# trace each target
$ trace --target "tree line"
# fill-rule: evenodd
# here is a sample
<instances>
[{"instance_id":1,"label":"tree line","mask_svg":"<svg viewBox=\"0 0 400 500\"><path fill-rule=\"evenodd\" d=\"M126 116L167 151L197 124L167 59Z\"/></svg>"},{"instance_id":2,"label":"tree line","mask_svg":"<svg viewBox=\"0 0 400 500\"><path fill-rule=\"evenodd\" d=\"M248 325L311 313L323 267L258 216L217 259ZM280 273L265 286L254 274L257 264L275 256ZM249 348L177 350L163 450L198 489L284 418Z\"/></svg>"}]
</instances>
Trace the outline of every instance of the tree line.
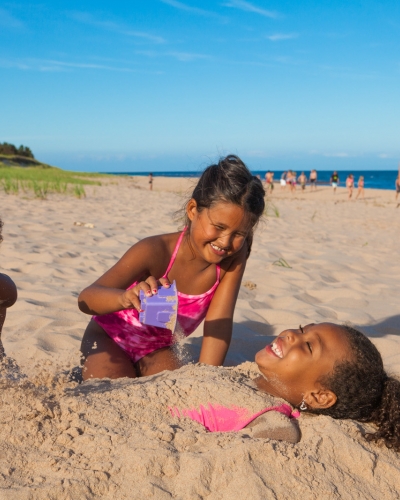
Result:
<instances>
[{"instance_id":1,"label":"tree line","mask_svg":"<svg viewBox=\"0 0 400 500\"><path fill-rule=\"evenodd\" d=\"M17 155L25 157L34 159L34 156L30 148L26 146L20 145L19 148L18 148L12 144L5 142L4 143L0 143L0 154L9 155Z\"/></svg>"}]
</instances>

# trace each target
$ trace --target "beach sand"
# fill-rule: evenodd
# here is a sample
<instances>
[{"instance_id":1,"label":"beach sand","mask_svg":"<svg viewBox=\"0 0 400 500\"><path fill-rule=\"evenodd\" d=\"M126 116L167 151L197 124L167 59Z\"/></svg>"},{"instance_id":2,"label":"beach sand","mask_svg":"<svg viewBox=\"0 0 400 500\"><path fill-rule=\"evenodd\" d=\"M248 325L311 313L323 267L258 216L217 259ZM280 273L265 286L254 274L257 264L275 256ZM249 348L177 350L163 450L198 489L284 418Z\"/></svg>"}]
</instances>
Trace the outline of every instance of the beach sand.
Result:
<instances>
[{"instance_id":1,"label":"beach sand","mask_svg":"<svg viewBox=\"0 0 400 500\"><path fill-rule=\"evenodd\" d=\"M79 364L79 343L89 318L78 310L77 297L80 291L107 270L132 244L149 235L175 231L180 226L172 217L183 203L193 180L155 177L152 192L148 190L148 177L107 179L102 186L87 187L85 200L56 195L42 201L25 195L13 196L0 192L0 214L5 224L0 252L2 270L18 284L19 301L8 311L2 337L8 358L0 373L0 499L89 499L93 498L218 499L328 499L399 499L400 456L385 447L367 443L360 433L371 428L352 421L336 421L328 417L300 417L301 439L298 444L250 438L243 433L211 434L190 420L175 421L170 415L167 406L189 401L196 406L215 393L227 401L247 401L249 407L256 405L255 395L234 389L236 378L255 372L254 354L285 328L321 321L350 322L368 335L381 351L388 372L400 375L400 314L398 304L398 284L400 269L398 228L400 215L393 191L365 190L365 200L348 201L345 189L340 187L334 196L330 187L319 187L316 193L282 191L277 184L268 205L267 216L258 228L235 311L233 338L225 366L241 365L227 370L193 366L149 378L94 381L80 385L68 380L67 371ZM200 351L201 327L176 351L188 361ZM75 222L87 222L95 227L76 226Z\"/></svg>"}]
</instances>

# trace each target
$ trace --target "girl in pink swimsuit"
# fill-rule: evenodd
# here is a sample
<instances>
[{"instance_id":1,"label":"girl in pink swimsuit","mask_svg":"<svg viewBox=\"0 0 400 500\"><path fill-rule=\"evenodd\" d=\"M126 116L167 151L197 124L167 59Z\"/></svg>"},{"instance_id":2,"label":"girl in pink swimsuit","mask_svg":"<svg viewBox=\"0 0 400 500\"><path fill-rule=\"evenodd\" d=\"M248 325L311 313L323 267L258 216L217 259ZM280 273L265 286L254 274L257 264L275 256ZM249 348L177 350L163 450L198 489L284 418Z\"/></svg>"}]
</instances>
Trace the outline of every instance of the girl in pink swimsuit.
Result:
<instances>
[{"instance_id":1,"label":"girl in pink swimsuit","mask_svg":"<svg viewBox=\"0 0 400 500\"><path fill-rule=\"evenodd\" d=\"M124 256L108 271L94 283L81 292L78 305L82 311L93 316L85 332L81 347L84 362L83 369L83 378L103 378L134 377L154 374L166 369L174 369L181 366L171 348L174 340L172 331L141 324L139 320L140 303L138 294L142 290L148 297L156 294L159 285L169 288L171 281L176 280L178 292L178 314L177 331L185 336L190 335L205 319L202 345L199 362L217 366L223 364L231 339L234 308L248 257L250 253L254 229L264 210L264 199L265 193L260 180L252 175L243 162L236 156L230 155L204 170L185 208L185 227L182 232L155 236L143 239L128 250Z\"/></svg>"}]
</instances>

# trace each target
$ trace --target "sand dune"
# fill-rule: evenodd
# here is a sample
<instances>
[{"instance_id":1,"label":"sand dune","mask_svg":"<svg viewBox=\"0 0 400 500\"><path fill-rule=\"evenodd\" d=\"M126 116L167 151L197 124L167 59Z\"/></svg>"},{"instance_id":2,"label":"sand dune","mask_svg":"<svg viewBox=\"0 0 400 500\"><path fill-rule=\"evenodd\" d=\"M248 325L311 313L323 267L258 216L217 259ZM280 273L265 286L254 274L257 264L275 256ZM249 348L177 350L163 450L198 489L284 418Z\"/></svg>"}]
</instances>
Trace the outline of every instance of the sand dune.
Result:
<instances>
[{"instance_id":1,"label":"sand dune","mask_svg":"<svg viewBox=\"0 0 400 500\"><path fill-rule=\"evenodd\" d=\"M210 434L191 421L174 422L166 408L190 397L199 403L218 387L227 400L238 396L230 393L229 384L257 369L252 362L254 353L285 328L316 321L350 322L369 336L382 352L387 370L400 376L400 313L398 305L400 262L398 255L400 208L396 208L393 192L366 189L365 200L349 201L343 188L334 195L329 187L292 194L277 187L269 203L268 216L258 229L237 304L232 344L225 365L243 364L238 368L211 372L205 367L189 367L147 379L93 382L80 386L68 380L65 371L79 364L79 342L89 318L78 310L76 300L80 291L111 266L135 242L144 237L178 229L172 215L182 204L193 180L155 177L153 192L148 191L147 177L110 180L102 186L88 187L86 200L55 195L44 201L0 193L0 214L5 223L0 251L2 271L10 275L18 286L19 300L8 312L2 336L8 359L0 374L1 399L0 454L0 497L6 499L85 498L230 499L307 498L398 499L399 455L384 447L366 443L359 430L364 427L352 421L341 422L325 417L300 417L301 441L296 445L270 440L253 439L240 434ZM196 356L200 349L201 327L181 347L181 356ZM257 405L253 394L243 392L248 405ZM94 224L93 228L73 225L78 221Z\"/></svg>"}]
</instances>

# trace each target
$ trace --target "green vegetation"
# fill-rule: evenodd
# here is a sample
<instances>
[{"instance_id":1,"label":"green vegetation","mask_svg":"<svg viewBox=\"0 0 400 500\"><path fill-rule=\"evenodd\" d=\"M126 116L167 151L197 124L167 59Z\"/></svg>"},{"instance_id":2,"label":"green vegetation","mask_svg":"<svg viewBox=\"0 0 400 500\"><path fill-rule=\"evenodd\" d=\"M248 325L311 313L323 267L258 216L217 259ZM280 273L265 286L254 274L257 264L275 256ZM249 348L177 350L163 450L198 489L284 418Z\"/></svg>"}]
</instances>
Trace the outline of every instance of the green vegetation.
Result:
<instances>
[{"instance_id":1,"label":"green vegetation","mask_svg":"<svg viewBox=\"0 0 400 500\"><path fill-rule=\"evenodd\" d=\"M21 157L29 158L34 159L34 156L32 152L29 147L28 147L21 145L17 148L12 144L5 142L4 143L0 143L0 154L5 155L11 156L12 155L17 155Z\"/></svg>"},{"instance_id":2,"label":"green vegetation","mask_svg":"<svg viewBox=\"0 0 400 500\"><path fill-rule=\"evenodd\" d=\"M81 198L86 196L84 185L101 185L98 178L106 175L75 172L66 171L37 162L36 166L23 167L17 166L10 166L9 162L4 162L5 155L0 155L0 189L2 189L8 194L29 193L33 193L35 197L44 199L51 193L69 194Z\"/></svg>"},{"instance_id":3,"label":"green vegetation","mask_svg":"<svg viewBox=\"0 0 400 500\"><path fill-rule=\"evenodd\" d=\"M280 258L279 260L273 262L273 265L283 267L292 269L292 268L287 262L284 258Z\"/></svg>"},{"instance_id":4,"label":"green vegetation","mask_svg":"<svg viewBox=\"0 0 400 500\"><path fill-rule=\"evenodd\" d=\"M280 213L278 207L277 207L271 202L267 200L266 205L264 212L264 216L265 215L268 217L274 216L277 218L281 217L280 216Z\"/></svg>"}]
</instances>

